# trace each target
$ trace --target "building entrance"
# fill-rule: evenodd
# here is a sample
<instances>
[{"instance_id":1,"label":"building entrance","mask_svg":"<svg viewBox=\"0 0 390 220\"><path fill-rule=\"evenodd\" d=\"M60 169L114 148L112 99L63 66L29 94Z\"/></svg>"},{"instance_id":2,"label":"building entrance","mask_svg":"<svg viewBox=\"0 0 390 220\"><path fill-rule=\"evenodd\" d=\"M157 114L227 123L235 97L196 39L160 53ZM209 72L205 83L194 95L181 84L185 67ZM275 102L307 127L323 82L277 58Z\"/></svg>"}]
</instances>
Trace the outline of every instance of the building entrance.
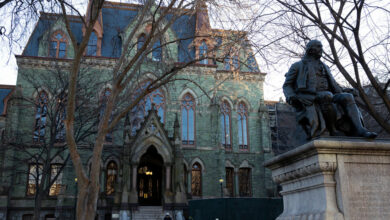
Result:
<instances>
[{"instance_id":1,"label":"building entrance","mask_svg":"<svg viewBox=\"0 0 390 220\"><path fill-rule=\"evenodd\" d=\"M137 173L137 183L138 197L138 201L140 205L161 205L162 193L161 189L162 181L162 177L163 159L158 153L155 147L151 146L143 156L141 157Z\"/></svg>"}]
</instances>

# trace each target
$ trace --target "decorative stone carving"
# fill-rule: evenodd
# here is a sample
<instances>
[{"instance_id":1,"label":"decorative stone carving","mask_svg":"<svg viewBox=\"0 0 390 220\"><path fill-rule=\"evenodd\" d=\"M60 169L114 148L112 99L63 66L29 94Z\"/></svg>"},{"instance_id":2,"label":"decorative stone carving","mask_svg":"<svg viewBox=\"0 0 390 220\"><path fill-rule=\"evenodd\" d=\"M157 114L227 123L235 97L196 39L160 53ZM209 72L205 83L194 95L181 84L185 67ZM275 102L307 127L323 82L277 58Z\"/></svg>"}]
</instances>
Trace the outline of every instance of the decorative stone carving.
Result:
<instances>
[{"instance_id":1,"label":"decorative stone carving","mask_svg":"<svg viewBox=\"0 0 390 220\"><path fill-rule=\"evenodd\" d=\"M390 181L390 140L374 140L368 141L364 139L352 138L320 138L273 158L265 163L266 167L272 170L272 176L275 182L282 186L281 194L284 202L284 211L276 220L309 219L327 220L382 219L390 219L390 212L388 208L390 204L390 192L388 188Z\"/></svg>"}]
</instances>

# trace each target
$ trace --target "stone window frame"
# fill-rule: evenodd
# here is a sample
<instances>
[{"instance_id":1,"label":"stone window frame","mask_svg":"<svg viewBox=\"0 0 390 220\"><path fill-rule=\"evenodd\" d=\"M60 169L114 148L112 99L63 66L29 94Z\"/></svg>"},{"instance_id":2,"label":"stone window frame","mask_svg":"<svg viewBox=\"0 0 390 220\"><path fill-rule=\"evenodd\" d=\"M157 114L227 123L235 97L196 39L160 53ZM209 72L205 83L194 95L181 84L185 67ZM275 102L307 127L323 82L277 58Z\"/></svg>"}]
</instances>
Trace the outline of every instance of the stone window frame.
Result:
<instances>
[{"instance_id":1,"label":"stone window frame","mask_svg":"<svg viewBox=\"0 0 390 220\"><path fill-rule=\"evenodd\" d=\"M188 91L181 97L181 115L182 121L181 119L182 131L182 145L192 147L196 146L196 103L195 96ZM193 132L194 132L193 136L194 138L193 143L189 143L190 140L187 140L187 143L184 143L183 136L183 128L184 130L183 121L183 109L186 109L187 115L187 137L189 137L189 116L188 118L189 113L189 109L193 108ZM187 96L189 96L192 98L185 101L192 101L192 105L191 106L185 105L183 103Z\"/></svg>"},{"instance_id":2,"label":"stone window frame","mask_svg":"<svg viewBox=\"0 0 390 220\"><path fill-rule=\"evenodd\" d=\"M201 197L202 195L202 178L203 180L202 176L203 174L202 170L203 168L200 162L199 161L195 161L191 166L191 195L194 197ZM193 172L195 172L193 171L201 173L200 174L199 185L200 189L199 190L199 194L194 195L193 190L192 183L193 185ZM199 167L197 168L193 169L196 164Z\"/></svg>"},{"instance_id":3,"label":"stone window frame","mask_svg":"<svg viewBox=\"0 0 390 220\"><path fill-rule=\"evenodd\" d=\"M67 51L68 45L68 40L65 34L62 30L58 30L54 32L51 35L48 47L48 53L49 57L58 58L66 58ZM61 43L65 43L64 57L59 57L60 47ZM51 56L51 47L52 42L56 42L56 52L55 56ZM61 40L57 39L56 37L59 33L62 37Z\"/></svg>"},{"instance_id":4,"label":"stone window frame","mask_svg":"<svg viewBox=\"0 0 390 220\"><path fill-rule=\"evenodd\" d=\"M249 122L248 118L249 114L249 108L246 102L245 102L241 100L241 101L238 102L236 110L237 116L238 114L237 121L237 132L241 131L240 130L239 128L241 125L242 135L242 139L241 141L244 141L244 128L246 132L246 137L247 145L241 145L244 147L241 147L240 143L240 136L238 133L238 147L239 151L244 152L249 152L250 150L250 139L248 131L249 131ZM246 126L244 127L241 122L241 124L240 125L239 117L243 117L241 116L245 116ZM243 108L244 112L241 110L240 109L240 105L242 105L245 107Z\"/></svg>"},{"instance_id":5,"label":"stone window frame","mask_svg":"<svg viewBox=\"0 0 390 220\"><path fill-rule=\"evenodd\" d=\"M222 140L221 138L221 143L227 151L232 151L232 141L233 143L232 136L232 105L226 100L222 100L220 107L220 120L222 115L224 116L224 130L222 131L221 129L221 137L224 137L224 142L223 144ZM229 129L228 127L229 135L229 139L225 138L227 137L226 123L226 119L225 117L228 117L229 121ZM224 111L223 106L225 103L227 107L228 105L228 109L225 109ZM229 144L225 144L227 143L227 140L229 140ZM219 123L221 123L223 122L219 121Z\"/></svg>"}]
</instances>

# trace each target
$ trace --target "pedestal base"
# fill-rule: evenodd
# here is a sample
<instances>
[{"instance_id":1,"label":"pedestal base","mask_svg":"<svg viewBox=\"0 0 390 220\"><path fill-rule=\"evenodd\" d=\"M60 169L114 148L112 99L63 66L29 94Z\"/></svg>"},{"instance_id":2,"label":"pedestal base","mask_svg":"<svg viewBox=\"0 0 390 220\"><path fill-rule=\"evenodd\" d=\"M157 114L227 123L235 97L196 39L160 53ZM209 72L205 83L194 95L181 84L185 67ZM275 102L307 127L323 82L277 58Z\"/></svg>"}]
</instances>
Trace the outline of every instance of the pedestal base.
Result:
<instances>
[{"instance_id":1,"label":"pedestal base","mask_svg":"<svg viewBox=\"0 0 390 220\"><path fill-rule=\"evenodd\" d=\"M266 162L265 166L271 170L274 181L282 186L282 192L284 207L283 213L277 218L278 220L303 219L333 220L372 219L390 219L390 140L369 140L357 138L321 138L310 142L295 149L280 155Z\"/></svg>"}]
</instances>

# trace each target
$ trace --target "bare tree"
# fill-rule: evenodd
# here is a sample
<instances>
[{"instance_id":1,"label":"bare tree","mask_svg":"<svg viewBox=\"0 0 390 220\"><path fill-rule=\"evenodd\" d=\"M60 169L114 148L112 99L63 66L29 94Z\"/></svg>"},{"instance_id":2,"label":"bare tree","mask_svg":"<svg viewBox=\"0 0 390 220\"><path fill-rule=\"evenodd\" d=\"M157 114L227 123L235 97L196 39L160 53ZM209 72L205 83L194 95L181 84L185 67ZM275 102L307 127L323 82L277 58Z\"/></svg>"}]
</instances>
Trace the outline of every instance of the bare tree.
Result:
<instances>
[{"instance_id":1,"label":"bare tree","mask_svg":"<svg viewBox=\"0 0 390 220\"><path fill-rule=\"evenodd\" d=\"M19 77L24 83L26 89L36 95L19 93L10 101L19 107L31 109L35 112L35 124L32 141L26 141L25 134L18 132L13 136L8 136L6 142L1 150L15 152L12 158L6 158L11 161L12 166L4 169L11 170L28 167L27 173L28 179L27 196L34 196L34 219L39 219L41 209L42 201L49 196L57 196L62 190L62 173L69 160L70 156L65 141L65 127L64 121L66 117L67 89L69 82L67 72L58 67L45 70L43 74L35 71L24 71ZM96 134L99 120L99 103L92 101L89 97L95 95L95 88L105 84L105 82L93 76L96 72L83 68L79 75L77 93L77 102L75 108L75 142L80 145L90 145L88 138L92 135ZM58 158L63 158L59 162Z\"/></svg>"},{"instance_id":2,"label":"bare tree","mask_svg":"<svg viewBox=\"0 0 390 220\"><path fill-rule=\"evenodd\" d=\"M389 61L388 50L390 39L390 32L386 27L389 22L390 6L388 2L368 2L363 0L349 1L334 1L326 0L322 1L286 0L276 0L273 5L259 1L260 8L267 12L258 17L258 30L270 30L263 33L262 52L269 52L268 60L276 59L284 61L288 58L297 57L302 55L305 43L312 39L317 39L325 41L325 58L336 67L348 84L359 92L362 106L388 134L390 130L389 118L380 113L373 102L381 102L383 108L390 112L389 81ZM375 100L370 99L366 86L371 86L373 94L379 98Z\"/></svg>"}]
</instances>

